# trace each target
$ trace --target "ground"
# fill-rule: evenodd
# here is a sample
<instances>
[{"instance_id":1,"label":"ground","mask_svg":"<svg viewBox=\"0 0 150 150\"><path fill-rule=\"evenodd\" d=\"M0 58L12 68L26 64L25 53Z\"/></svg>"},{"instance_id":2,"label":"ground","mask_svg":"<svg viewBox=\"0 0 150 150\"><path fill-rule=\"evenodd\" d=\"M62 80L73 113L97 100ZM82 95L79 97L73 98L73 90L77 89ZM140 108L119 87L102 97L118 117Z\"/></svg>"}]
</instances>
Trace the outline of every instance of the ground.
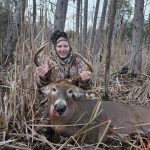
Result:
<instances>
[{"instance_id":1,"label":"ground","mask_svg":"<svg viewBox=\"0 0 150 150\"><path fill-rule=\"evenodd\" d=\"M14 123L13 120L9 120L9 124L7 130L5 127L5 119L2 114L1 116L0 114L0 139L6 139L2 142L0 142L1 149L35 149L41 149L41 150L52 149L60 149L65 147L67 149L88 149L90 150L95 148L95 145L84 145L80 146L76 141L74 145L65 145L58 143L55 144L50 142L46 134L36 133L32 128L32 126L28 126L29 123L30 125L30 119L28 123L27 121L23 124L24 128L20 128L23 123L18 120ZM135 77L125 74L119 74L117 73L112 76L109 86L109 90L108 97L109 95L109 100L115 101L123 103L133 103L138 105L142 105L146 107L149 107L150 103L150 77L146 75L142 75ZM150 149L150 145L149 138L145 135L141 135L135 134L137 135L128 136L124 138L118 137L111 137L107 140L105 144L101 144L98 149L121 150L125 150L130 149L132 150L137 149L141 149L146 150ZM104 88L102 84L101 86L93 87L93 89L87 92L87 96L91 98L96 98L103 99L104 92ZM67 141L67 138L62 140ZM34 118L35 120L38 118Z\"/></svg>"}]
</instances>

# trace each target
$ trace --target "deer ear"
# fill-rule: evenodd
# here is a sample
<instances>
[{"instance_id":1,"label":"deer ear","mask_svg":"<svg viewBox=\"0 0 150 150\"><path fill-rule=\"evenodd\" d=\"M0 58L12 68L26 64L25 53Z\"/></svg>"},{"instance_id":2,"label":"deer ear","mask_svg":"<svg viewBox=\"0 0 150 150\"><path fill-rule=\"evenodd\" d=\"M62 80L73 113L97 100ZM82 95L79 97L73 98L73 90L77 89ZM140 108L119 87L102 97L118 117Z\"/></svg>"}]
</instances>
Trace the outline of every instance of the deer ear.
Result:
<instances>
[{"instance_id":1,"label":"deer ear","mask_svg":"<svg viewBox=\"0 0 150 150\"><path fill-rule=\"evenodd\" d=\"M45 94L45 95L49 95L50 91L51 93L51 88L48 84L47 86L45 86L41 88L41 92Z\"/></svg>"}]
</instances>

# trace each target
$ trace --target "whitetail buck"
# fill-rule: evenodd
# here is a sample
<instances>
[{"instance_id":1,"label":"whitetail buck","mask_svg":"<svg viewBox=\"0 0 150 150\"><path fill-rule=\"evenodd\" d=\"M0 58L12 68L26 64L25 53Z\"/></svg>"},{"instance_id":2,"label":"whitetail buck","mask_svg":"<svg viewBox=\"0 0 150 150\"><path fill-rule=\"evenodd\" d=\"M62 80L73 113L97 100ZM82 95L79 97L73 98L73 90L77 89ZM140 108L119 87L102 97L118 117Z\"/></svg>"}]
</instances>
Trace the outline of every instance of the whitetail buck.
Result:
<instances>
[{"instance_id":1,"label":"whitetail buck","mask_svg":"<svg viewBox=\"0 0 150 150\"><path fill-rule=\"evenodd\" d=\"M102 101L99 108L100 100L95 100L87 99L83 90L75 85L73 85L71 81L67 80L62 80L48 85L44 88L44 92L47 94L49 107L49 116L51 124L54 125L54 131L58 134L64 136L72 136L77 133L86 124L90 122L89 126L88 124L85 129L87 129L86 134L80 134L80 137L82 137L83 142L90 144L93 143L97 143L99 139L102 135L107 125L102 123L108 121L106 120L111 120L110 129L114 130L119 134L131 134L137 132L143 132L144 134L148 134L150 130L150 125L148 125L150 122L150 110L140 106L136 105L127 105L109 101ZM90 120L94 117L95 117L91 122ZM95 127L92 130L91 127ZM99 112L102 110L101 114Z\"/></svg>"},{"instance_id":2,"label":"whitetail buck","mask_svg":"<svg viewBox=\"0 0 150 150\"><path fill-rule=\"evenodd\" d=\"M54 124L54 129L56 133L65 136L72 136L78 132L83 126L83 125L88 123L96 111L100 112L101 109L103 111L97 115L97 116L86 129L96 126L96 127L86 132L86 136L84 138L84 143L94 143L98 142L98 139L102 136L103 132L106 127L106 124L100 125L107 120L111 120L110 128L117 132L118 134L122 134L129 135L138 131L141 133L148 134L150 127L147 123L150 123L150 110L137 105L127 105L109 101L102 101L100 108L98 108L100 101L96 100L87 99L84 95L84 91L78 87L74 86L70 81L64 80L53 83L52 83L45 88L45 92L48 94L49 112L50 121L53 126ZM71 125L69 126L63 126L65 125Z\"/></svg>"}]
</instances>

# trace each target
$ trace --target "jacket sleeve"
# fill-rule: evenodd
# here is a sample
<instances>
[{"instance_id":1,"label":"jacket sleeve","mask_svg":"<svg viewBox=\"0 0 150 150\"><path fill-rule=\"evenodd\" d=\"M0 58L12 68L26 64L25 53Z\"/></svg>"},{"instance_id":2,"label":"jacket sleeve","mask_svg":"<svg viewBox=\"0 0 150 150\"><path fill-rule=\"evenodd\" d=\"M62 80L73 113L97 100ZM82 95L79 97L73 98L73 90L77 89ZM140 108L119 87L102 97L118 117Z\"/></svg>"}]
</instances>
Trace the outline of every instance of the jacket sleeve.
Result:
<instances>
[{"instance_id":1,"label":"jacket sleeve","mask_svg":"<svg viewBox=\"0 0 150 150\"><path fill-rule=\"evenodd\" d=\"M41 76L36 75L36 83L38 88L40 88L46 85L48 85L51 81L51 77L50 79L51 75L51 72L49 72L43 77L39 77ZM50 62L50 58L47 58L44 64L48 65L50 68L51 63Z\"/></svg>"},{"instance_id":2,"label":"jacket sleeve","mask_svg":"<svg viewBox=\"0 0 150 150\"><path fill-rule=\"evenodd\" d=\"M79 77L78 86L81 87L83 89L87 90L91 89L92 85L92 78L88 80L82 81ZM79 74L83 71L90 71L89 67L80 59L78 59L78 74Z\"/></svg>"}]
</instances>

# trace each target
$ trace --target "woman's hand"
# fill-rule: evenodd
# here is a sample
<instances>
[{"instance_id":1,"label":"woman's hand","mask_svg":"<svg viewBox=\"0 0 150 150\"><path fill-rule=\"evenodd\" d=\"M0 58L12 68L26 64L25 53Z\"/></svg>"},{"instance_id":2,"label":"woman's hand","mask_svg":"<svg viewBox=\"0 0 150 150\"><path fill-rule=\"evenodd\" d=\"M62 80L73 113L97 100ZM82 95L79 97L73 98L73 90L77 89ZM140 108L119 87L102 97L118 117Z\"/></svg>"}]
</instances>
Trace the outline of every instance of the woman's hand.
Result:
<instances>
[{"instance_id":1,"label":"woman's hand","mask_svg":"<svg viewBox=\"0 0 150 150\"><path fill-rule=\"evenodd\" d=\"M89 71L83 71L80 73L80 77L82 81L90 80L92 76L92 73Z\"/></svg>"},{"instance_id":2,"label":"woman's hand","mask_svg":"<svg viewBox=\"0 0 150 150\"><path fill-rule=\"evenodd\" d=\"M36 68L36 72L38 76L43 77L48 73L49 69L48 65L42 65Z\"/></svg>"}]
</instances>

